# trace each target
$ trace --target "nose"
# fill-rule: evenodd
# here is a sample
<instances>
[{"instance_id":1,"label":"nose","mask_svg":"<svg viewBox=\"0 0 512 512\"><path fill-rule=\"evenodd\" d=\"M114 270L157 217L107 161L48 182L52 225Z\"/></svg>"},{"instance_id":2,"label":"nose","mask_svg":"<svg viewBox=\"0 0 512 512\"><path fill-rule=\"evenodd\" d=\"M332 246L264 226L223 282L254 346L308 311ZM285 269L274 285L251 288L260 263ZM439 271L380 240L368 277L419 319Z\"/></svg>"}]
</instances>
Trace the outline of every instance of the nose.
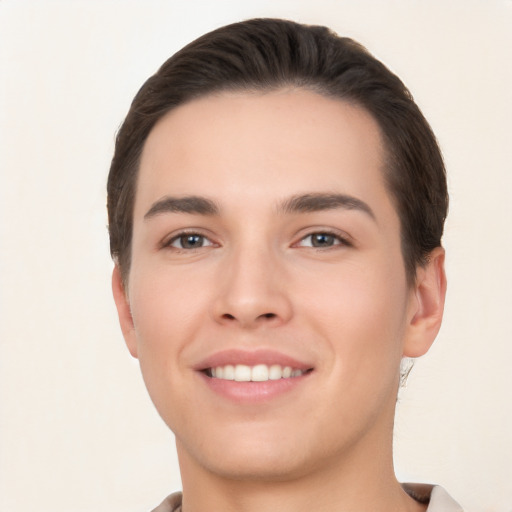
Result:
<instances>
[{"instance_id":1,"label":"nose","mask_svg":"<svg viewBox=\"0 0 512 512\"><path fill-rule=\"evenodd\" d=\"M252 250L248 249L234 253L224 262L219 281L219 286L213 310L216 322L226 325L236 325L249 330L263 326L278 326L287 323L292 316L292 305L286 284L286 275L277 255L272 255L270 250Z\"/></svg>"}]
</instances>

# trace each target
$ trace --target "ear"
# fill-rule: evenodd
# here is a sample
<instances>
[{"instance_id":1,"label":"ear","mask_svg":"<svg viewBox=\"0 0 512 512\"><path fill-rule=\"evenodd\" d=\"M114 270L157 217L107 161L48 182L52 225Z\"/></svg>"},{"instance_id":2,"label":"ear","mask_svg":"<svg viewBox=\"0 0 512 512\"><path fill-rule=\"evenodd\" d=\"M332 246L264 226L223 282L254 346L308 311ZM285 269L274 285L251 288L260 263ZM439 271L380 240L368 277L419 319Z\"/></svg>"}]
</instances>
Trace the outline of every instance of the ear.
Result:
<instances>
[{"instance_id":1,"label":"ear","mask_svg":"<svg viewBox=\"0 0 512 512\"><path fill-rule=\"evenodd\" d=\"M430 253L428 263L424 266L418 268L414 287L411 293L411 306L402 356L415 358L423 355L428 351L439 331L443 316L447 282L444 268L445 252L441 246Z\"/></svg>"},{"instance_id":2,"label":"ear","mask_svg":"<svg viewBox=\"0 0 512 512\"><path fill-rule=\"evenodd\" d=\"M115 265L112 276L112 289L121 328L126 344L132 356L136 358L137 356L137 343L135 330L129 302L127 292L126 294L118 265Z\"/></svg>"}]
</instances>

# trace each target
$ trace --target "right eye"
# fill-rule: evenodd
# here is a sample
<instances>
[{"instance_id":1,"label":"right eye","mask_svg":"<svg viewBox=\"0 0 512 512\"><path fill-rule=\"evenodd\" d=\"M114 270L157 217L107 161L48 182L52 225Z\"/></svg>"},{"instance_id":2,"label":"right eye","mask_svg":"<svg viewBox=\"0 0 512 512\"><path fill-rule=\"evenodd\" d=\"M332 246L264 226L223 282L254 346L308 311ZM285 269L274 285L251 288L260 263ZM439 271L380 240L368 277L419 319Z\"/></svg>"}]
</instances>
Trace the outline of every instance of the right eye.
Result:
<instances>
[{"instance_id":1,"label":"right eye","mask_svg":"<svg viewBox=\"0 0 512 512\"><path fill-rule=\"evenodd\" d=\"M206 237L202 235L195 233L182 233L170 239L166 246L181 250L189 250L198 249L203 247L212 246L213 242Z\"/></svg>"}]
</instances>

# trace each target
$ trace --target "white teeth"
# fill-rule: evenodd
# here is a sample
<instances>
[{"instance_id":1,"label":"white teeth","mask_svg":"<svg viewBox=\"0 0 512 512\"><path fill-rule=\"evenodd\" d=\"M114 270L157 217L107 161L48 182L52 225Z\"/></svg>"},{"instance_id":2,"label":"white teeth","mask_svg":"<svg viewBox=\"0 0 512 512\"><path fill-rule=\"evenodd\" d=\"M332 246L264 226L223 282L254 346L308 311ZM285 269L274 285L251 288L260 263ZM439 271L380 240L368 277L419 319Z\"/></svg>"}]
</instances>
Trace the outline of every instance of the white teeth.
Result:
<instances>
[{"instance_id":1,"label":"white teeth","mask_svg":"<svg viewBox=\"0 0 512 512\"><path fill-rule=\"evenodd\" d=\"M244 365L236 365L235 368L234 376L234 380L237 381L242 382L251 381L251 367Z\"/></svg>"},{"instance_id":2,"label":"white teeth","mask_svg":"<svg viewBox=\"0 0 512 512\"><path fill-rule=\"evenodd\" d=\"M253 367L251 371L251 380L254 381L258 381L260 382L269 380L269 369L266 365L262 364Z\"/></svg>"},{"instance_id":3,"label":"white teeth","mask_svg":"<svg viewBox=\"0 0 512 512\"><path fill-rule=\"evenodd\" d=\"M269 375L268 375L270 380L278 380L282 378L283 376L283 371L281 366L279 365L272 365L269 369Z\"/></svg>"},{"instance_id":4,"label":"white teeth","mask_svg":"<svg viewBox=\"0 0 512 512\"><path fill-rule=\"evenodd\" d=\"M232 365L220 366L210 369L210 373L211 377L226 380L232 380L240 382L262 382L270 380L278 380L282 378L292 378L299 377L307 372L287 366L283 367L276 364L270 366L263 364L259 364L254 366L240 365Z\"/></svg>"},{"instance_id":5,"label":"white teeth","mask_svg":"<svg viewBox=\"0 0 512 512\"><path fill-rule=\"evenodd\" d=\"M230 380L234 380L235 376L235 367L231 365L228 365L224 367L223 372L223 379Z\"/></svg>"}]
</instances>

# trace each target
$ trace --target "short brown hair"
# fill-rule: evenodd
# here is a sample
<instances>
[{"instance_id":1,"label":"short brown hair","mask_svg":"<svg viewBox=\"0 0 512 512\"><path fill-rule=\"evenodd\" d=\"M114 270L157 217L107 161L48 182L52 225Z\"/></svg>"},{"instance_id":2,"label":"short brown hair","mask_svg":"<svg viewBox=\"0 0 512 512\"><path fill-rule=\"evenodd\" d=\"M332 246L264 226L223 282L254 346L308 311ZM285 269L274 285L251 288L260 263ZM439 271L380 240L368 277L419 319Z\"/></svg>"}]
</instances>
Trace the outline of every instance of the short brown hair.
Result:
<instances>
[{"instance_id":1,"label":"short brown hair","mask_svg":"<svg viewBox=\"0 0 512 512\"><path fill-rule=\"evenodd\" d=\"M385 144L386 153L385 174L386 182L401 222L402 251L407 277L410 283L414 281L417 265L424 265L430 252L440 245L448 206L447 184L443 159L433 132L402 81L354 40L339 36L326 27L305 25L278 19L253 19L223 27L201 36L169 58L153 76L149 78L138 92L118 133L107 185L110 250L126 283L130 269L134 202L140 156L145 142L156 122L172 109L194 99L219 91L272 90L289 86L303 88L362 107L370 113L379 125Z\"/></svg>"}]
</instances>

